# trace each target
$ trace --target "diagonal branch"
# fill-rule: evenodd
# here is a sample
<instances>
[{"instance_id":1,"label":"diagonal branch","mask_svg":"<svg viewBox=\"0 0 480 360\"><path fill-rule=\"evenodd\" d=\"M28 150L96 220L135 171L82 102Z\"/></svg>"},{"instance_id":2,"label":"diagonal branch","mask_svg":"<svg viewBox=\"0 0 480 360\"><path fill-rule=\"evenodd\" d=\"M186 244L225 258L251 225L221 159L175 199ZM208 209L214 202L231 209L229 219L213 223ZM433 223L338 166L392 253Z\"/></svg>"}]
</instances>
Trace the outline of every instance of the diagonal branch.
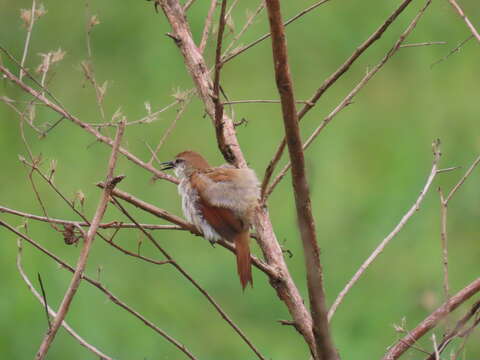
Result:
<instances>
[{"instance_id":1,"label":"diagonal branch","mask_svg":"<svg viewBox=\"0 0 480 360\"><path fill-rule=\"evenodd\" d=\"M328 314L329 321L331 320L337 308L341 303L346 295L378 256L382 253L385 248L395 236L399 233L409 220L419 209L438 172L438 165L441 154L439 147L439 142L434 142L434 158L432 168L425 184L420 194L415 202L388 236L384 238L378 246L364 262L344 288L339 294L330 308Z\"/></svg>"},{"instance_id":2,"label":"diagonal branch","mask_svg":"<svg viewBox=\"0 0 480 360\"><path fill-rule=\"evenodd\" d=\"M407 335L390 348L386 355L383 358L383 360L393 360L397 359L417 341L433 328L444 318L459 306L480 291L480 278L478 278L453 296L436 310L427 317L413 330L409 331Z\"/></svg>"},{"instance_id":3,"label":"diagonal branch","mask_svg":"<svg viewBox=\"0 0 480 360\"><path fill-rule=\"evenodd\" d=\"M457 0L448 0L458 14L460 15L475 38L480 42L480 35L477 30L465 14L461 7L460 7L456 1Z\"/></svg>"},{"instance_id":4,"label":"diagonal branch","mask_svg":"<svg viewBox=\"0 0 480 360\"><path fill-rule=\"evenodd\" d=\"M289 153L292 164L292 180L298 220L303 246L306 266L308 291L310 300L310 309L312 318L315 341L314 357L323 360L339 359L332 340L328 325L325 295L323 284L323 273L320 261L320 251L317 243L314 219L312 213L309 189L306 177L304 156L299 128L292 83L288 61L285 31L281 16L279 0L266 0L272 39L273 60L275 67L275 74L277 86L281 100L284 125Z\"/></svg>"},{"instance_id":5,"label":"diagonal branch","mask_svg":"<svg viewBox=\"0 0 480 360\"><path fill-rule=\"evenodd\" d=\"M123 177L113 177L114 169L116 164L121 140L125 127L125 123L121 122L119 126L113 146L108 166L106 180L108 185L105 188L90 226L86 234L77 265L69 286L60 305L57 315L54 320L51 328L45 336L40 346L35 358L38 360L43 360L48 352L49 348L55 337L69 309L71 303L81 281L93 240L96 234L98 227L105 212L112 191L115 186Z\"/></svg>"},{"instance_id":6,"label":"diagonal branch","mask_svg":"<svg viewBox=\"0 0 480 360\"><path fill-rule=\"evenodd\" d=\"M25 273L22 264L22 251L21 240L19 240L18 252L17 259L17 267L19 272L26 284L29 289L42 305L42 306L46 306L47 311L52 317L56 317L57 313L46 304L45 303L44 299L33 286L30 280ZM102 360L112 360L112 358L106 355L85 340L73 329L63 320L62 325L65 330L83 346L89 350L97 356Z\"/></svg>"}]
</instances>

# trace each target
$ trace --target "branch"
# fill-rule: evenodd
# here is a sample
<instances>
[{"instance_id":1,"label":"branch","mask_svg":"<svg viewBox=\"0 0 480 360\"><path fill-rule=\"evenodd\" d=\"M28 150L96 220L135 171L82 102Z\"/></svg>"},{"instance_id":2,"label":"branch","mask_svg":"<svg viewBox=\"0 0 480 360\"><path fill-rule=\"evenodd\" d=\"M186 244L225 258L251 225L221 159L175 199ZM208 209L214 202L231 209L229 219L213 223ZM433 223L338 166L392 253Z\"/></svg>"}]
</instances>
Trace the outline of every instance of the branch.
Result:
<instances>
[{"instance_id":1,"label":"branch","mask_svg":"<svg viewBox=\"0 0 480 360\"><path fill-rule=\"evenodd\" d=\"M330 308L327 315L330 322L337 308L342 302L346 295L360 278L366 270L383 251L390 241L399 233L409 220L420 208L421 203L422 203L438 172L438 165L441 154L439 147L439 142L434 142L434 156L432 168L425 184L419 196L413 205L402 218L395 228L392 231L378 246L360 267L344 288L339 294Z\"/></svg>"},{"instance_id":2,"label":"branch","mask_svg":"<svg viewBox=\"0 0 480 360\"><path fill-rule=\"evenodd\" d=\"M211 0L210 8L209 8L206 19L205 18L205 23L200 43L199 48L200 53L203 53L208 40L208 38L210 30L212 24L213 16L217 4L217 0Z\"/></svg>"},{"instance_id":3,"label":"branch","mask_svg":"<svg viewBox=\"0 0 480 360\"><path fill-rule=\"evenodd\" d=\"M276 81L282 104L282 111L287 143L292 164L292 180L298 220L304 251L310 307L313 325L313 332L315 339L315 347L311 349L314 357L323 360L339 359L332 340L328 325L327 312L323 282L323 273L319 257L320 251L317 242L314 218L312 214L309 187L306 179L304 155L301 140L293 90L293 85L289 69L285 31L281 16L279 0L266 0L266 5L269 17L270 29L272 36L273 64L274 62Z\"/></svg>"},{"instance_id":4,"label":"branch","mask_svg":"<svg viewBox=\"0 0 480 360\"><path fill-rule=\"evenodd\" d=\"M480 277L453 296L446 302L426 318L414 329L408 332L408 334L391 347L387 353L383 358L383 360L393 360L397 359L417 341L433 328L444 318L453 311L460 305L466 301L478 292L480 291Z\"/></svg>"},{"instance_id":5,"label":"branch","mask_svg":"<svg viewBox=\"0 0 480 360\"><path fill-rule=\"evenodd\" d=\"M85 222L81 222L69 220L65 220L41 216L36 215L27 213L12 209L0 206L0 213L7 213L18 216L34 220L51 223L70 226L74 226L89 227L91 223ZM117 229L126 229L137 228L136 224L130 223L125 223L114 221L107 223L102 223L97 227L104 229L112 228ZM141 224L143 228L151 230L188 230L177 225L167 225L145 224Z\"/></svg>"},{"instance_id":6,"label":"branch","mask_svg":"<svg viewBox=\"0 0 480 360\"><path fill-rule=\"evenodd\" d=\"M438 344L437 350L439 354L444 350L445 350L448 345L455 337L460 336L464 336L473 328L478 325L479 317L471 327L464 330L463 329L470 319L478 313L480 309L480 301L477 301L468 311L457 323L454 329L449 332L443 336L443 339L439 345ZM433 353L425 360L436 360L435 355L437 354Z\"/></svg>"},{"instance_id":7,"label":"branch","mask_svg":"<svg viewBox=\"0 0 480 360\"><path fill-rule=\"evenodd\" d=\"M461 7L460 7L456 1L457 0L448 0L453 7L456 11L463 19L467 25L469 29L475 38L480 42L480 35L476 29L465 14Z\"/></svg>"},{"instance_id":8,"label":"branch","mask_svg":"<svg viewBox=\"0 0 480 360\"><path fill-rule=\"evenodd\" d=\"M111 156L109 161L106 179L107 184L99 203L97 209L90 226L86 234L77 265L69 286L60 305L57 315L54 320L51 328L47 333L44 338L36 355L36 360L42 360L44 359L55 336L69 309L71 303L80 283L86 264L90 250L100 222L105 212L112 191L115 186L123 177L112 177L116 163L121 140L125 127L125 123L121 122L118 129L112 149Z\"/></svg>"},{"instance_id":9,"label":"branch","mask_svg":"<svg viewBox=\"0 0 480 360\"><path fill-rule=\"evenodd\" d=\"M198 360L186 347L157 326L138 312L122 301L98 281L94 280L83 273L82 278L84 280L98 289L106 295L108 299L128 312L141 321L147 326L159 334L185 354L192 360ZM0 219L0 226L4 227L8 230L26 241L59 264L63 268L73 273L75 272L75 269L60 258L41 246L35 241Z\"/></svg>"},{"instance_id":10,"label":"branch","mask_svg":"<svg viewBox=\"0 0 480 360\"><path fill-rule=\"evenodd\" d=\"M34 287L29 279L25 273L22 264L22 247L19 239L18 246L17 263L17 267L19 272L26 284L29 289L42 305L47 308L49 314L54 318L58 315L50 306L48 306L45 302L43 297L38 292ZM85 340L77 333L63 320L61 324L64 329L83 346L89 350L97 356L102 360L112 360L112 358L106 355Z\"/></svg>"},{"instance_id":11,"label":"branch","mask_svg":"<svg viewBox=\"0 0 480 360\"><path fill-rule=\"evenodd\" d=\"M242 53L246 51L252 47L267 39L271 36L271 33L267 33L262 36L249 44L239 48L233 51L229 54L225 54L222 58L222 62L225 63L231 60ZM284 25L285 27L312 11L318 7L326 3L331 0L320 0L315 3L307 8L303 10L285 22Z\"/></svg>"}]
</instances>

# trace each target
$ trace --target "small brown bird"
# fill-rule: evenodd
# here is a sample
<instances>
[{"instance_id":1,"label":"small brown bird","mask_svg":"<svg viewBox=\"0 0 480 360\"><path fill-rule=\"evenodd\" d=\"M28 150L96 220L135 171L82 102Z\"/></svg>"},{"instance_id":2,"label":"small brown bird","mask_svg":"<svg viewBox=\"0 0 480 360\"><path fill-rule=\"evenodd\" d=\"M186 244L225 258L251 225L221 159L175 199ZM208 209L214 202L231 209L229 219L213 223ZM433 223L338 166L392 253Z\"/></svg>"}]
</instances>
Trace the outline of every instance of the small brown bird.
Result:
<instances>
[{"instance_id":1,"label":"small brown bird","mask_svg":"<svg viewBox=\"0 0 480 360\"><path fill-rule=\"evenodd\" d=\"M248 168L237 169L227 165L219 167L211 167L201 155L193 151L188 150L178 154L173 161L162 163L162 170L173 169L180 181L178 190L182 198L182 209L187 220L196 225L208 240L213 243L222 238L235 244L238 273L243 290L249 282L253 287L249 242L251 221L259 196L259 183L254 171Z\"/></svg>"}]
</instances>

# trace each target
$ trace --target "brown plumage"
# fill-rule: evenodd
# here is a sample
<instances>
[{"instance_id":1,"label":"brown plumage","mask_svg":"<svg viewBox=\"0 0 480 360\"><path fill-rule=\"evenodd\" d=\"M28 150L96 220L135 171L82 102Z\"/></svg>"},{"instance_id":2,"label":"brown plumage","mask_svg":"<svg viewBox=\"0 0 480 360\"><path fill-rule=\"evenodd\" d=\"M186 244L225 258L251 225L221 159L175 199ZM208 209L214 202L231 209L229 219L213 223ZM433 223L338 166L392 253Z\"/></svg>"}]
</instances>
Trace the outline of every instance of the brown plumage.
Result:
<instances>
[{"instance_id":1,"label":"brown plumage","mask_svg":"<svg viewBox=\"0 0 480 360\"><path fill-rule=\"evenodd\" d=\"M174 161L164 163L164 169L174 168L180 181L179 192L182 198L182 209L187 219L201 229L204 235L209 241L214 242L222 238L235 244L238 274L243 288L249 283L253 285L251 269L251 261L249 243L251 219L259 197L259 183L253 171L247 168L241 169L230 167L211 167L201 155L193 151L185 151L178 154Z\"/></svg>"}]
</instances>

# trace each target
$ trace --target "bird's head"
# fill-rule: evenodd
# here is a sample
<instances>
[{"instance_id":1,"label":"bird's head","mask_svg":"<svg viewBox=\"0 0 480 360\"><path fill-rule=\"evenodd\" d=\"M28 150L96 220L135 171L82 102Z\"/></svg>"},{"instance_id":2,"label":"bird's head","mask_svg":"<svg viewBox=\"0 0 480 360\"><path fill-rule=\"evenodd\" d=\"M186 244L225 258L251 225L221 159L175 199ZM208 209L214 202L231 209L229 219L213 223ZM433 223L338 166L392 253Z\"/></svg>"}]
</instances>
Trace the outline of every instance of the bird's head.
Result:
<instances>
[{"instance_id":1,"label":"bird's head","mask_svg":"<svg viewBox=\"0 0 480 360\"><path fill-rule=\"evenodd\" d=\"M177 154L174 160L162 163L162 170L174 169L175 173L178 177L189 176L193 172L197 170L206 169L210 167L207 161L198 153L194 151L188 150Z\"/></svg>"}]
</instances>

